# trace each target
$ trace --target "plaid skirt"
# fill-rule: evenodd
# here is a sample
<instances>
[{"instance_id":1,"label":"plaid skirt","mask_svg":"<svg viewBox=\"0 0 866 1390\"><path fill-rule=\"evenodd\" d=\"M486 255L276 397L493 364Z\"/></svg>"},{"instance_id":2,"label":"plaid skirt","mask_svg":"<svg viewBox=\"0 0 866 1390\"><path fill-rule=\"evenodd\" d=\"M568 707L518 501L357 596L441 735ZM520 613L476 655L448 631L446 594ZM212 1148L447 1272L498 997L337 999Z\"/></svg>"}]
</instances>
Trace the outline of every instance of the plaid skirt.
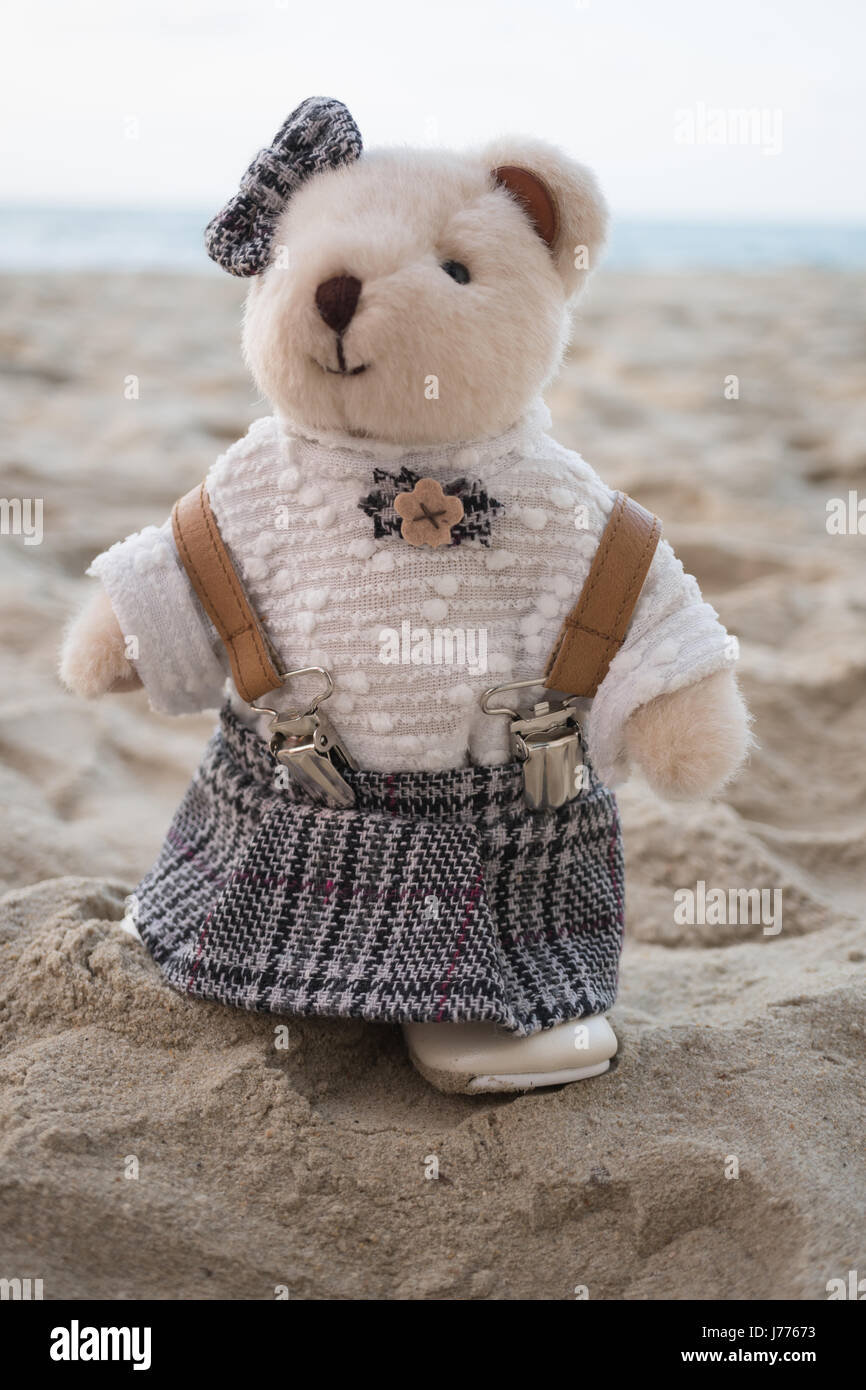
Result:
<instances>
[{"instance_id":1,"label":"plaid skirt","mask_svg":"<svg viewBox=\"0 0 866 1390\"><path fill-rule=\"evenodd\" d=\"M227 709L177 813L156 864L139 885L134 900L136 926L170 985L190 995L275 1014L350 1016L383 1021L492 1021L519 1035L609 1008L615 998L623 929L624 866L616 799L591 772L579 797L556 810L531 813L524 802L520 764L429 773L348 772L357 802L351 810L314 807L276 765L263 741Z\"/></svg>"}]
</instances>

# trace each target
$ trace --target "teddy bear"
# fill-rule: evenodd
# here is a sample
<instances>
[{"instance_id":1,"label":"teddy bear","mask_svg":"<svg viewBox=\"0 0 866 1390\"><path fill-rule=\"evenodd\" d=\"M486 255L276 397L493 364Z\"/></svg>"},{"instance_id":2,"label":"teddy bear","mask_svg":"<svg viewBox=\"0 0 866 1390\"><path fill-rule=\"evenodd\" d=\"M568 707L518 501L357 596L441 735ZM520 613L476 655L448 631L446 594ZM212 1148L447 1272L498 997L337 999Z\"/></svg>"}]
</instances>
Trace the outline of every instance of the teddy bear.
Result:
<instances>
[{"instance_id":1,"label":"teddy bear","mask_svg":"<svg viewBox=\"0 0 866 1390\"><path fill-rule=\"evenodd\" d=\"M750 719L734 678L735 645L663 537L659 521L553 438L542 396L569 342L571 309L603 249L608 212L593 173L555 147L537 139L503 138L476 152L400 148L365 151L355 121L342 103L317 96L296 107L206 230L206 249L223 270L251 281L243 318L243 357L271 409L214 463L202 485L178 501L170 518L112 545L88 570L100 585L65 635L59 671L68 689L89 698L144 687L153 710L173 714L221 708L220 722L153 866L131 898L132 922L170 984L190 995L277 1014L350 1016L403 1026L413 1064L441 1091L521 1091L600 1075L618 1046L607 1016L615 998L624 924L623 846L614 790L635 767L664 798L708 797L736 773L748 752Z\"/></svg>"}]
</instances>

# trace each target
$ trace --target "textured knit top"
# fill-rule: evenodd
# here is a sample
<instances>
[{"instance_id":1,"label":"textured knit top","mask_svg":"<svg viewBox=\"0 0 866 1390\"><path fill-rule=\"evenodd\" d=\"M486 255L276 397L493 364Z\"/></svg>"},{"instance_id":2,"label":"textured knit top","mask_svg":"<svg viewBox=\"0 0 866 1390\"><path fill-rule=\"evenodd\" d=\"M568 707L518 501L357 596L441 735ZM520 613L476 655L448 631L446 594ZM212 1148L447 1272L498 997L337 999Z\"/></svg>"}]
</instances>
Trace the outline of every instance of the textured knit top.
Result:
<instances>
[{"instance_id":1,"label":"textured knit top","mask_svg":"<svg viewBox=\"0 0 866 1390\"><path fill-rule=\"evenodd\" d=\"M540 402L507 433L468 444L405 449L338 434L312 436L283 419L263 417L211 467L206 484L219 530L285 671L315 665L330 670L336 691L323 707L359 767L381 771L434 770L510 759L507 718L483 714L478 699L491 686L541 675L564 619L578 598L616 496L581 458L546 435L547 409ZM105 586L153 709L173 715L217 707L224 696L229 667L220 643L187 578L167 522L132 535L95 559L90 570ZM733 643L664 539L657 550L625 640L588 711L586 730L590 755L601 778L613 786L629 773L623 729L631 712L657 695L685 686L734 662ZM451 544L412 546L401 536L392 498L421 477L435 479L464 503L464 522L451 531ZM322 682L305 676L263 703L293 709ZM268 719L254 714L231 688L235 709L265 735ZM540 690L520 692L521 709L542 695Z\"/></svg>"}]
</instances>

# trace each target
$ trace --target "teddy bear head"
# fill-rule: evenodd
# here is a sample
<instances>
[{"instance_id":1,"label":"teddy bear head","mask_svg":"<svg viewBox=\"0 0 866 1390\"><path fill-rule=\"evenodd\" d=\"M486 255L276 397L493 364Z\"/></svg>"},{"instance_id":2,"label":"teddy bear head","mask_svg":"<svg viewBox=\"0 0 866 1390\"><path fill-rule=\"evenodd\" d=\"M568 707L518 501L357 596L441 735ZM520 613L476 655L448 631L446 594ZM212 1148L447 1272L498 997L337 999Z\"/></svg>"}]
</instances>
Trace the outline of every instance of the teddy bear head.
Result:
<instances>
[{"instance_id":1,"label":"teddy bear head","mask_svg":"<svg viewBox=\"0 0 866 1390\"><path fill-rule=\"evenodd\" d=\"M400 445L465 442L496 433L514 424L557 369L568 337L571 305L594 264L605 234L606 208L592 173L551 146L531 140L503 139L477 153L395 149L361 152L361 137L345 107L326 98L311 98L290 115L272 144L254 159L236 196L209 226L206 236L209 253L228 271L253 278L244 313L244 354L257 384L279 414L313 432L343 432Z\"/></svg>"}]
</instances>

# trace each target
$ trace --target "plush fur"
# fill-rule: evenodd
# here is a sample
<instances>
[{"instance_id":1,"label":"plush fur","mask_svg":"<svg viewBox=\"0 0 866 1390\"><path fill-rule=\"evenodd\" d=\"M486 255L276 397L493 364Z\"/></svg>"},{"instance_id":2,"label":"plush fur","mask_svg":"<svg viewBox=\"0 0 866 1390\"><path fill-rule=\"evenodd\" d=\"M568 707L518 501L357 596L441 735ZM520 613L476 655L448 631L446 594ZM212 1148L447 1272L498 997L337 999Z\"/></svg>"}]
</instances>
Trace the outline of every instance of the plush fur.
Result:
<instances>
[{"instance_id":1,"label":"plush fur","mask_svg":"<svg viewBox=\"0 0 866 1390\"><path fill-rule=\"evenodd\" d=\"M720 790L737 772L745 759L750 741L748 712L732 671L724 670L672 693L658 697L636 710L626 725L627 746L631 757L640 767L648 783L661 795L670 799L688 799L712 795Z\"/></svg>"},{"instance_id":2,"label":"plush fur","mask_svg":"<svg viewBox=\"0 0 866 1390\"><path fill-rule=\"evenodd\" d=\"M141 683L134 668L125 655L125 640L105 592L100 587L66 630L60 657L59 672L62 683L71 691L87 698L95 698L106 693L121 693L138 688Z\"/></svg>"},{"instance_id":3,"label":"plush fur","mask_svg":"<svg viewBox=\"0 0 866 1390\"><path fill-rule=\"evenodd\" d=\"M297 191L276 228L270 268L252 283L246 307L243 340L246 360L259 386L279 412L314 430L343 429L358 435L401 444L450 443L496 433L511 426L557 370L569 333L568 303L580 289L588 271L575 267L576 247L585 246L592 267L607 225L604 201L590 172L545 144L502 141L478 155L406 150L366 153L357 163L320 174ZM492 169L507 162L537 171L554 196L559 212L559 233L552 251L539 239L519 202L493 179ZM334 335L317 312L314 293L319 284L342 274L362 281L361 303L342 340L347 368L367 367L362 374L341 376L324 369L338 367ZM468 268L471 281L459 285L441 267L456 260ZM429 378L438 379L438 398L430 399Z\"/></svg>"},{"instance_id":4,"label":"plush fur","mask_svg":"<svg viewBox=\"0 0 866 1390\"><path fill-rule=\"evenodd\" d=\"M600 253L608 214L592 173L545 143L504 139L477 154L398 150L365 153L356 163L319 173L300 186L277 223L268 270L251 282L242 334L245 356L257 384L278 412L312 431L342 430L395 445L459 442L497 433L513 424L557 370L569 336L569 308ZM627 725L628 749L656 790L669 797L702 796L717 790L740 766L749 744L748 715L731 673L723 672L639 708ZM136 686L138 676L123 654L124 640L107 600L101 593L69 629L59 671L69 689L90 697ZM552 248L543 243L519 202L493 179L492 170L512 164L537 173L557 203L558 232ZM316 287L334 276L352 276L362 283L357 309L341 340L346 369L365 368L358 374L338 374L337 339L316 310ZM460 261L469 270L470 282L460 285L441 268L448 261Z\"/></svg>"}]
</instances>

